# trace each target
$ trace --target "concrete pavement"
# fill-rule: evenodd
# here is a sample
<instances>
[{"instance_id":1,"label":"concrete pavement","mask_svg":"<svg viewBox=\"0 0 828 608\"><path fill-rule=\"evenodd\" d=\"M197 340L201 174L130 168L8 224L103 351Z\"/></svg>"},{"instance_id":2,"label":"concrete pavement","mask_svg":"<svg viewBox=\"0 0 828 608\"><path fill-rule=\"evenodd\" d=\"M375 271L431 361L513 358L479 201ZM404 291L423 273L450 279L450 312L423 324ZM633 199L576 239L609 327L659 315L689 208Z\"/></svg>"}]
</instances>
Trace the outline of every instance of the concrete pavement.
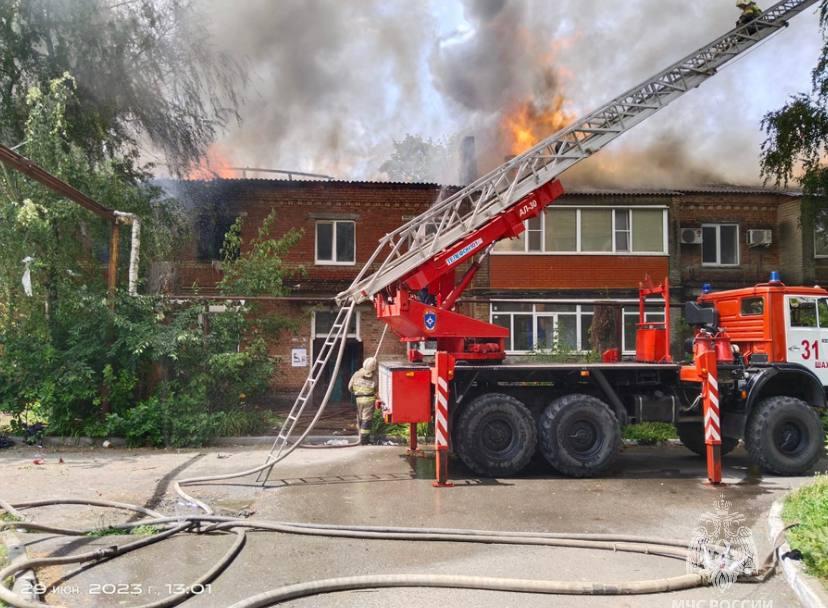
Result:
<instances>
[{"instance_id":1,"label":"concrete pavement","mask_svg":"<svg viewBox=\"0 0 828 608\"><path fill-rule=\"evenodd\" d=\"M194 493L227 513L255 510L253 517L321 523L446 527L562 532L606 532L691 539L702 513L714 510L716 500L723 494L751 527L760 556L768 552L767 513L774 499L809 479L762 476L750 471L746 454L741 448L725 459L725 486L716 489L704 483L704 462L681 447L626 448L614 470L601 479L577 480L556 476L540 465L516 479L486 480L476 478L452 461L455 489L432 489L433 465L431 459L405 457L402 447L368 447L328 450L299 450L277 468L266 489L244 480L200 487ZM343 575L378 573L434 573L533 578L616 581L656 578L684 573L683 562L642 555L532 547L330 539L252 532L241 556L208 590L184 604L191 607L226 606L246 596L284 584ZM95 497L132 502L170 512L187 510L166 492L173 478L242 470L263 461L267 450L250 448L195 451L114 450L46 451L46 465L33 465L34 451L27 448L1 451L2 498L19 501L52 496ZM662 607L689 606L750 606L798 606L796 599L781 576L762 584L737 584L724 594L710 589L639 597L580 597L519 595L489 592L419 589L399 589L340 593L291 602L291 606L371 606L394 607L497 606ZM187 536L166 541L64 580L50 599L72 606L136 606L194 579L230 546L230 536ZM124 514L87 508L39 509L36 520L76 526L98 526L127 518ZM118 537L69 539L23 534L34 554L88 550L89 545L111 545ZM66 572L52 571L42 575L50 583ZM828 470L824 459L819 470Z\"/></svg>"}]
</instances>

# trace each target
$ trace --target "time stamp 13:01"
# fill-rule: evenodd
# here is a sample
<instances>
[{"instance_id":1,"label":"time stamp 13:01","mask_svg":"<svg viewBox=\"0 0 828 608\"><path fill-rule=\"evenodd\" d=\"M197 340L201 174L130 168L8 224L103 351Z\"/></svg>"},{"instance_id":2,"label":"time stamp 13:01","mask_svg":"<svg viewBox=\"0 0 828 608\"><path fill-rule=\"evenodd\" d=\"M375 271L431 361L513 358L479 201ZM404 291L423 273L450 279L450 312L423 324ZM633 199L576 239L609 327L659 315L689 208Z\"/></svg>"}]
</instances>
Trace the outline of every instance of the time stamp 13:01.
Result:
<instances>
[{"instance_id":1,"label":"time stamp 13:01","mask_svg":"<svg viewBox=\"0 0 828 608\"><path fill-rule=\"evenodd\" d=\"M158 595L164 594L171 595L185 594L190 595L212 594L212 584L198 584L190 585L171 583L155 585L147 585L140 583L89 583L85 591L87 595L147 595L151 594ZM42 596L48 593L58 595L82 595L84 591L80 585L64 584L52 586L41 583L35 583L28 591L32 592L38 596Z\"/></svg>"}]
</instances>

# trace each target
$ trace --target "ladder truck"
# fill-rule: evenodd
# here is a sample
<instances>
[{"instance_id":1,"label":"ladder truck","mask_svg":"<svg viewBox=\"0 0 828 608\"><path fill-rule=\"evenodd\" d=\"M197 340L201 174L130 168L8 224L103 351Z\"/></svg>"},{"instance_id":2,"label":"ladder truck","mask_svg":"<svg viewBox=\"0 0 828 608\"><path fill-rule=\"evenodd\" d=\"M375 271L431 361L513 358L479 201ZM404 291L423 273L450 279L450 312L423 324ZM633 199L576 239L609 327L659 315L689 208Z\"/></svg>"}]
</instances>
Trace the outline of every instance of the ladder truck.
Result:
<instances>
[{"instance_id":1,"label":"ladder truck","mask_svg":"<svg viewBox=\"0 0 828 608\"><path fill-rule=\"evenodd\" d=\"M316 415L302 436L290 443L296 426L329 362L338 370L351 317L357 304L372 300L377 315L403 342L435 341L437 350L429 365L411 348L408 362L387 362L379 364L379 405L389 423L411 423L411 447L416 449L416 422L435 422L436 486L447 486L449 449L478 475L507 476L520 472L538 450L558 472L575 477L593 476L607 469L619 452L623 424L662 419L676 424L684 444L707 457L709 479L716 484L721 478L721 458L743 438L753 459L770 472L797 475L811 468L822 453L822 429L815 408L825 408L825 391L817 376L803 365L786 361L784 348L756 337L782 300L800 293L777 282L751 289L767 302L767 315L746 331L743 318L732 313L734 293L710 294L687 306L686 320L697 327L692 362L677 364L670 357L670 299L668 282L641 285L642 304L635 361L623 361L611 356L593 364L508 363L505 350L508 329L458 313L455 305L498 240L519 237L528 222L565 193L558 176L711 77L724 66L778 31L817 0L780 0L754 21L728 32L446 198L437 200L428 210L384 237L349 288L336 296L340 309L304 384L270 451L263 477L306 436L331 394L329 385ZM649 296L662 296L666 312L663 323L644 323L643 302Z\"/></svg>"}]
</instances>

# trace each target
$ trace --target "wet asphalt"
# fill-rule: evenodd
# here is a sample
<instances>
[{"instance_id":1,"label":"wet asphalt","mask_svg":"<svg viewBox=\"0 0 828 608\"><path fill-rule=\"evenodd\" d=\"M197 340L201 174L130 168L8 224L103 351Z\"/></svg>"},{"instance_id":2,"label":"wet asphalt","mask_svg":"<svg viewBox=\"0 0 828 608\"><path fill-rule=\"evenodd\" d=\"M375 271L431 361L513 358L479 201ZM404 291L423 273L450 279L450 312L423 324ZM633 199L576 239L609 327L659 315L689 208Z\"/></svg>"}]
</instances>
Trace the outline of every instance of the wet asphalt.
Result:
<instances>
[{"instance_id":1,"label":"wet asphalt","mask_svg":"<svg viewBox=\"0 0 828 608\"><path fill-rule=\"evenodd\" d=\"M722 495L751 529L760 557L770 549L766 518L773 501L809 479L764 476L752 469L742 447L725 458L724 484L716 488L706 483L704 461L678 446L626 448L612 470L599 479L577 480L558 476L542 463L535 463L523 475L510 479L479 479L452 460L453 488L433 489L434 466L431 457L409 457L400 446L298 451L281 464L264 489L247 479L200 487L194 493L227 514L243 512L257 518L323 523L442 527L524 531L618 533L691 540L703 514L713 512ZM338 576L379 573L427 573L611 582L666 577L685 573L685 563L656 556L588 550L450 543L336 539L251 532L242 553L214 583L183 605L190 607L222 607L253 594L286 584ZM174 514L190 510L169 496L169 484L174 478L240 470L264 461L265 448L215 449L196 451L104 450L40 450L20 448L0 452L0 496L13 502L53 496L89 496L136 503ZM69 606L134 607L189 584L226 551L232 539L226 535L186 536L170 539L90 570L50 569L40 573L44 582L57 584L48 601ZM709 606L799 606L781 575L761 584L736 584L725 592L703 589L647 596L605 597L549 596L441 589L388 589L337 593L289 602L290 606L375 606L380 607L511 606L645 607ZM26 534L30 554L65 554L129 540L121 537L74 538ZM100 526L127 518L121 513L81 507L39 509L34 519L74 526ZM45 465L32 464L35 456L43 456ZM818 470L828 471L828 461L822 459Z\"/></svg>"}]
</instances>

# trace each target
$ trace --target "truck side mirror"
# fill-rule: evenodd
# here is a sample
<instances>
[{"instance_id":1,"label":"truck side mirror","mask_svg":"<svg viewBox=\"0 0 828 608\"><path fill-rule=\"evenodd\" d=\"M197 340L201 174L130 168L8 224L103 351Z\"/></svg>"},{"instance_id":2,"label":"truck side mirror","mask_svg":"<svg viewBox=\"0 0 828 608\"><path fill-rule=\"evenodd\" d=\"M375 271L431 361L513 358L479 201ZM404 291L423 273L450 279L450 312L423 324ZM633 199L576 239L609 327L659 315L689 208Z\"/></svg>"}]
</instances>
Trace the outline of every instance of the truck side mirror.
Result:
<instances>
[{"instance_id":1,"label":"truck side mirror","mask_svg":"<svg viewBox=\"0 0 828 608\"><path fill-rule=\"evenodd\" d=\"M686 302L685 307L684 316L687 323L692 326L704 326L714 328L718 327L719 319L717 309L707 306L701 306L695 302Z\"/></svg>"}]
</instances>

